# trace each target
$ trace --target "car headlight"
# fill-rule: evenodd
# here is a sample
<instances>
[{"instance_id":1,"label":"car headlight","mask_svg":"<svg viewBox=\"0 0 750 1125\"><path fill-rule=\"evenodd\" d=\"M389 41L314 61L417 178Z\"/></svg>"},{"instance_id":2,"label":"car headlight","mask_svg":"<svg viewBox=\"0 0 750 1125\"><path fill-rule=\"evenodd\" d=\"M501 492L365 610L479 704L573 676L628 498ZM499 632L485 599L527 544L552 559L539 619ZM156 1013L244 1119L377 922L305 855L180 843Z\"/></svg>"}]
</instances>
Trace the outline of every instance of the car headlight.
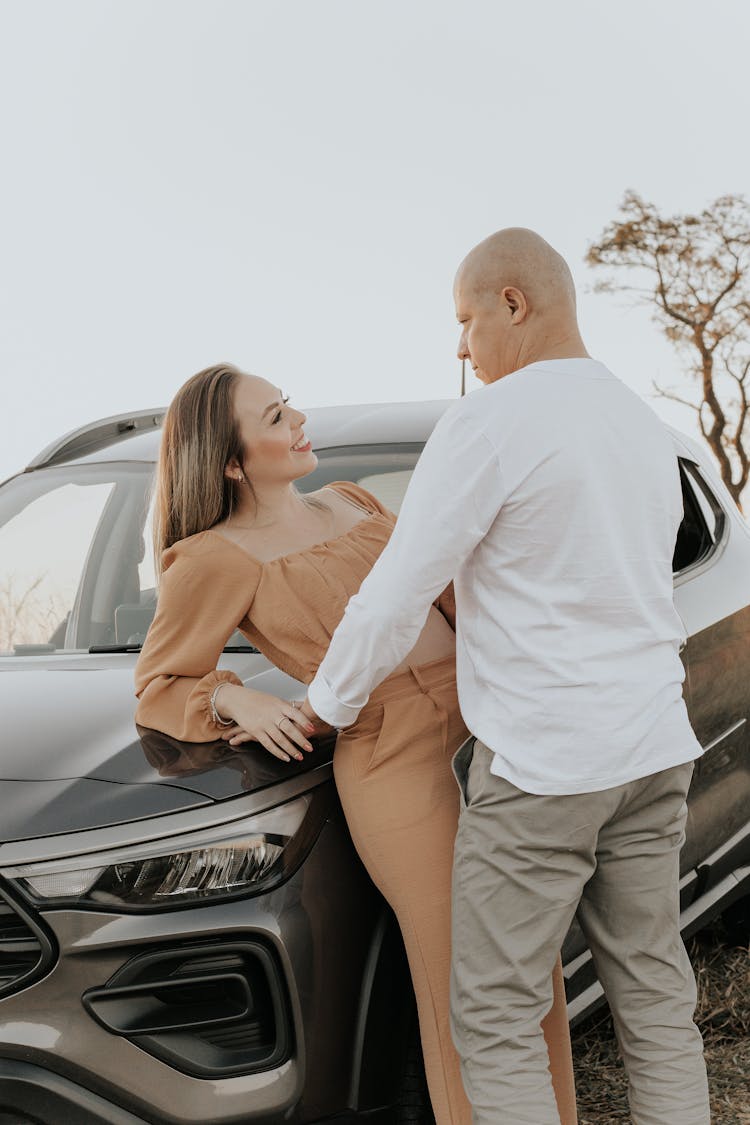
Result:
<instances>
[{"instance_id":1,"label":"car headlight","mask_svg":"<svg viewBox=\"0 0 750 1125\"><path fill-rule=\"evenodd\" d=\"M261 814L199 832L149 842L127 848L18 867L5 871L35 902L141 909L164 908L266 890L270 882L289 872L290 852L299 854L309 833L299 833L313 798L307 794Z\"/></svg>"}]
</instances>

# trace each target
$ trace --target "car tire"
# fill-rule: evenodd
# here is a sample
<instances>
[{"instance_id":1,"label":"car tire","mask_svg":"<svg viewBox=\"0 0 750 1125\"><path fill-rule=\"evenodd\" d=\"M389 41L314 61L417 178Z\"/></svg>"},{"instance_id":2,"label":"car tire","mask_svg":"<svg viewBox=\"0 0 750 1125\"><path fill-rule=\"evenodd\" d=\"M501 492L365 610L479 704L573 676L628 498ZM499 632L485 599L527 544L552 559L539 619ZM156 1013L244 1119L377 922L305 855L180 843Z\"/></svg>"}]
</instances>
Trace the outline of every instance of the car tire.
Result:
<instances>
[{"instance_id":1,"label":"car tire","mask_svg":"<svg viewBox=\"0 0 750 1125\"><path fill-rule=\"evenodd\" d=\"M396 1119L398 1125L435 1125L435 1119L432 1110L426 1081L421 1047L417 1030L412 1038L405 1062L399 1090Z\"/></svg>"},{"instance_id":2,"label":"car tire","mask_svg":"<svg viewBox=\"0 0 750 1125\"><path fill-rule=\"evenodd\" d=\"M727 940L732 945L747 947L750 942L750 896L746 896L733 903L723 912L722 917Z\"/></svg>"}]
</instances>

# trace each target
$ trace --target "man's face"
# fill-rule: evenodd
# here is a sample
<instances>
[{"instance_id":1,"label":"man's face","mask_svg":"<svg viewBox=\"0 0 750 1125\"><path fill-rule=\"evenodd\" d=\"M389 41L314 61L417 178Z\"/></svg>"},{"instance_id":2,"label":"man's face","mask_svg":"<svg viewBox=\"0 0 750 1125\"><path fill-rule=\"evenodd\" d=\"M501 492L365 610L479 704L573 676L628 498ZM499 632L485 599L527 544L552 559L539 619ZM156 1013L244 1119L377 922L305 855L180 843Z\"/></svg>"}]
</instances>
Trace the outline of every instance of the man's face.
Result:
<instances>
[{"instance_id":1,"label":"man's face","mask_svg":"<svg viewBox=\"0 0 750 1125\"><path fill-rule=\"evenodd\" d=\"M481 293L474 287L466 284L459 275L454 290L454 296L457 319L462 329L458 350L458 358L469 360L476 376L485 384L494 382L517 368L516 357L513 353L516 344L511 331L512 311L503 296L489 292Z\"/></svg>"}]
</instances>

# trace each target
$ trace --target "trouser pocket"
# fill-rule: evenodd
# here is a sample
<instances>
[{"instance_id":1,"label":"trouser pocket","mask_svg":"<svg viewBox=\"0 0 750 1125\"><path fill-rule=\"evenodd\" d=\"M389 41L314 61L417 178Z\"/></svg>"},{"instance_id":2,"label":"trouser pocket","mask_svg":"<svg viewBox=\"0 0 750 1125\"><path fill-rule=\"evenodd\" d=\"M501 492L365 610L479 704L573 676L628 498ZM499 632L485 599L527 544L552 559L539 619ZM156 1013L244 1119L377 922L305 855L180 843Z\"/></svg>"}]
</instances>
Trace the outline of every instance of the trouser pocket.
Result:
<instances>
[{"instance_id":1,"label":"trouser pocket","mask_svg":"<svg viewBox=\"0 0 750 1125\"><path fill-rule=\"evenodd\" d=\"M476 738L470 735L461 745L452 757L451 768L459 788L461 804L465 808L468 804L468 777L473 755Z\"/></svg>"}]
</instances>

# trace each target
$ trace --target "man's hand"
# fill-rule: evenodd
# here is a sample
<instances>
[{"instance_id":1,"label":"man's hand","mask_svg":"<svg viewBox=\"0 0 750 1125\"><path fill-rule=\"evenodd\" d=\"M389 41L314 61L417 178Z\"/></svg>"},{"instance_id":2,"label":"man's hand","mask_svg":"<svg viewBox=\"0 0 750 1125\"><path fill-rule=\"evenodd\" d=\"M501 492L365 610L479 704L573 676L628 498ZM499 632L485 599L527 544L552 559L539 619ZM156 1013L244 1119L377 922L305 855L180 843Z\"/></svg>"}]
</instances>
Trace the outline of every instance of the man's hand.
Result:
<instances>
[{"instance_id":1,"label":"man's hand","mask_svg":"<svg viewBox=\"0 0 750 1125\"><path fill-rule=\"evenodd\" d=\"M308 721L316 725L321 721L312 709L308 698L306 697L303 701L300 706L301 711Z\"/></svg>"},{"instance_id":2,"label":"man's hand","mask_svg":"<svg viewBox=\"0 0 750 1125\"><path fill-rule=\"evenodd\" d=\"M313 710L307 697L300 706L304 719L313 725L315 729L315 734L325 734L333 732L336 728L322 720Z\"/></svg>"}]
</instances>

